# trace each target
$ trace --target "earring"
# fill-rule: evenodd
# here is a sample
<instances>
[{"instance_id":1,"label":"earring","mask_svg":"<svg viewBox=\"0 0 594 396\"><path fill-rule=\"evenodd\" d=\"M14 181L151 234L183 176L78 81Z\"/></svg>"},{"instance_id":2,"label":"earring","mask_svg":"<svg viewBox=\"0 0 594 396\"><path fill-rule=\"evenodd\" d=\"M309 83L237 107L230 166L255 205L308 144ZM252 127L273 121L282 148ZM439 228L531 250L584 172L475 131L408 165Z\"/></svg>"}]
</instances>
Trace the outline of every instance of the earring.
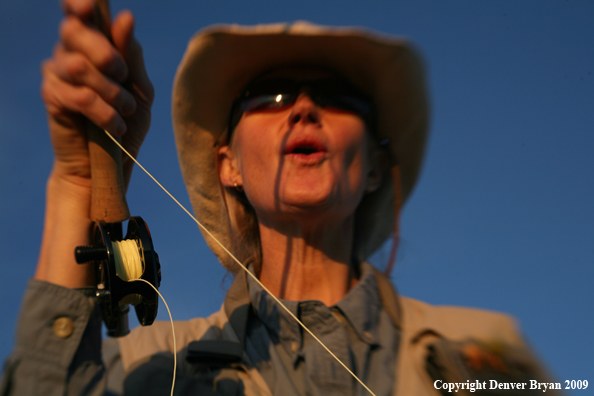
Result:
<instances>
[{"instance_id":1,"label":"earring","mask_svg":"<svg viewBox=\"0 0 594 396\"><path fill-rule=\"evenodd\" d=\"M239 192L243 192L243 187L237 184L239 183L235 182L234 181L234 185L233 185L235 189Z\"/></svg>"}]
</instances>

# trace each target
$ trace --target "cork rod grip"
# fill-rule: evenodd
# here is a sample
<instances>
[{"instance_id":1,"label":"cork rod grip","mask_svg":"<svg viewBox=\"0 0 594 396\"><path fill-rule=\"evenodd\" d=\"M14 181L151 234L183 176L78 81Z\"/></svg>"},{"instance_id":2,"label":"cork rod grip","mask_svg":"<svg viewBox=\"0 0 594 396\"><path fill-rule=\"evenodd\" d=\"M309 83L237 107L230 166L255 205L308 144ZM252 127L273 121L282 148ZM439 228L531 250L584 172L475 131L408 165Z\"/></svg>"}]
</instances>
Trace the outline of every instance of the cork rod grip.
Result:
<instances>
[{"instance_id":1,"label":"cork rod grip","mask_svg":"<svg viewBox=\"0 0 594 396\"><path fill-rule=\"evenodd\" d=\"M129 219L130 215L125 195L125 188L122 167L122 154L120 150L103 130L88 121L87 125L88 147L90 156L92 183L91 220L102 223L110 223L121 222ZM111 41L109 4L107 0L97 0L92 20L93 24Z\"/></svg>"}]
</instances>

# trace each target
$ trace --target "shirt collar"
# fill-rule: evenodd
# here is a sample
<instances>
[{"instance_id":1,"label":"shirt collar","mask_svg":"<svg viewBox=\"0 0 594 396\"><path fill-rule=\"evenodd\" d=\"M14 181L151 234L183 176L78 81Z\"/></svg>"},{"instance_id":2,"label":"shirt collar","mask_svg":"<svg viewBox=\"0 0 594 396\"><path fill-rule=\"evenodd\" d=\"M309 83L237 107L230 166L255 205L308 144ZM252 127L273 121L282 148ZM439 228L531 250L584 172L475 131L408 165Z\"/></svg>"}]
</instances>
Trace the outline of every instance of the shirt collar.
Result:
<instances>
[{"instance_id":1,"label":"shirt collar","mask_svg":"<svg viewBox=\"0 0 594 396\"><path fill-rule=\"evenodd\" d=\"M248 277L247 280L249 295L252 307L256 315L274 337L278 337L282 342L301 343L300 334L300 326L290 314L284 309L267 293L262 288L252 277ZM282 304L295 316L299 318L299 301L291 301L279 298Z\"/></svg>"},{"instance_id":2,"label":"shirt collar","mask_svg":"<svg viewBox=\"0 0 594 396\"><path fill-rule=\"evenodd\" d=\"M364 342L370 344L377 344L379 340L377 326L382 305L377 283L372 266L367 263L361 263L361 277L357 285L350 290L336 305L325 310L315 309L322 319L332 316L331 310L338 309L350 324L360 339ZM300 346L302 333L297 322L266 293L252 278L248 277L247 281L251 303L256 314L266 327L283 342L297 342ZM295 316L301 319L301 310L312 312L312 305L324 305L320 302L310 301L291 301L280 299Z\"/></svg>"},{"instance_id":3,"label":"shirt collar","mask_svg":"<svg viewBox=\"0 0 594 396\"><path fill-rule=\"evenodd\" d=\"M379 317L382 307L381 299L372 266L365 262L361 264L361 277L357 285L350 290L336 305L351 325L361 340L369 344L375 344L379 343L378 330Z\"/></svg>"}]
</instances>

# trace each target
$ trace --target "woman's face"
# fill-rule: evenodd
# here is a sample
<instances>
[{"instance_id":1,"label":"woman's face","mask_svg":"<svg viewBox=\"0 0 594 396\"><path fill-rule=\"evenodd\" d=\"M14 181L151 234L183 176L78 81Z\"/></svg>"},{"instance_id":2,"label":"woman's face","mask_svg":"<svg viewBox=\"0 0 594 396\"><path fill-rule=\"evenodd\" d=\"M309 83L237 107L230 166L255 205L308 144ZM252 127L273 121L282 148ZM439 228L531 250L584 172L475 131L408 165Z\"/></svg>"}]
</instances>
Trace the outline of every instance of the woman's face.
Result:
<instances>
[{"instance_id":1,"label":"woman's face","mask_svg":"<svg viewBox=\"0 0 594 396\"><path fill-rule=\"evenodd\" d=\"M243 113L234 131L231 147L223 147L220 151L220 175L222 184L228 187L241 186L257 214L260 222L340 220L352 215L366 191L371 191L379 186L381 175L376 155L370 155L372 142L362 118L354 112L319 106L314 103L306 83L303 92L299 92L294 101L277 109L257 109ZM324 71L308 69L291 69L273 73L264 77L263 81L283 78L316 82L335 79L333 75Z\"/></svg>"}]
</instances>

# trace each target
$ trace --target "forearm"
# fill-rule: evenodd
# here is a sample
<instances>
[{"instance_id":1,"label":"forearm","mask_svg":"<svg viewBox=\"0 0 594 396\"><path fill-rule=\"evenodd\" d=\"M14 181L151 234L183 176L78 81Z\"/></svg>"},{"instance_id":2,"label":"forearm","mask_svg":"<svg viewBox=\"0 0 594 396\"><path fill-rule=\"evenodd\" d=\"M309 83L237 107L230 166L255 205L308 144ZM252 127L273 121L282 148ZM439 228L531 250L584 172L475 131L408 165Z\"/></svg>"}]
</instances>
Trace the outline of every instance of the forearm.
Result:
<instances>
[{"instance_id":1,"label":"forearm","mask_svg":"<svg viewBox=\"0 0 594 396\"><path fill-rule=\"evenodd\" d=\"M92 265L78 265L75 260L74 253L75 246L88 245L90 241L90 230L92 223L89 217L91 198L90 180L83 177L63 177L58 170L54 169L48 179L46 201L46 209L43 233L39 259L34 278L40 280L71 288L82 287L93 285L93 276Z\"/></svg>"}]
</instances>

